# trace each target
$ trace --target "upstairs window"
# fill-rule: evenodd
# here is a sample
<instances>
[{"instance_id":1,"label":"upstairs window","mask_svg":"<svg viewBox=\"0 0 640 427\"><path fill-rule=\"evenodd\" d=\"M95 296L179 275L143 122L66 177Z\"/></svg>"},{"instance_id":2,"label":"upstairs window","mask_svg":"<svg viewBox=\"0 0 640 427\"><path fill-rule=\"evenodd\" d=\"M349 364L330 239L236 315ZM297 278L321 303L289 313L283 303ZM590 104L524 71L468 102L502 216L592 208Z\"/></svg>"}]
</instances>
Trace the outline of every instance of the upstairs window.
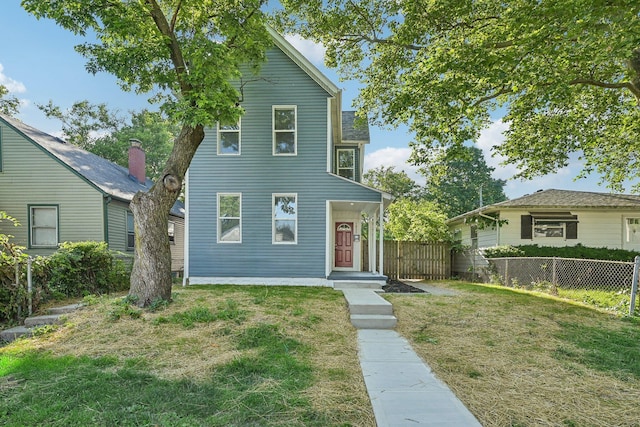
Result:
<instances>
[{"instance_id":1,"label":"upstairs window","mask_svg":"<svg viewBox=\"0 0 640 427\"><path fill-rule=\"evenodd\" d=\"M273 244L293 244L297 243L297 194L273 194Z\"/></svg>"},{"instance_id":2,"label":"upstairs window","mask_svg":"<svg viewBox=\"0 0 640 427\"><path fill-rule=\"evenodd\" d=\"M342 177L347 178L351 180L355 180L355 149L351 148L347 149L337 149L337 174Z\"/></svg>"},{"instance_id":3,"label":"upstairs window","mask_svg":"<svg viewBox=\"0 0 640 427\"><path fill-rule=\"evenodd\" d=\"M217 201L218 215L218 222L217 226L218 232L218 243L241 243L242 239L241 202L241 194L218 193Z\"/></svg>"},{"instance_id":4,"label":"upstairs window","mask_svg":"<svg viewBox=\"0 0 640 427\"><path fill-rule=\"evenodd\" d=\"M297 155L297 106L273 106L273 115L272 119L273 135L273 155Z\"/></svg>"},{"instance_id":5,"label":"upstairs window","mask_svg":"<svg viewBox=\"0 0 640 427\"><path fill-rule=\"evenodd\" d=\"M241 151L241 123L239 119L237 123L218 123L217 133L218 149L218 155L240 155Z\"/></svg>"},{"instance_id":6,"label":"upstairs window","mask_svg":"<svg viewBox=\"0 0 640 427\"><path fill-rule=\"evenodd\" d=\"M29 245L33 248L57 248L58 244L58 206L29 206Z\"/></svg>"}]
</instances>

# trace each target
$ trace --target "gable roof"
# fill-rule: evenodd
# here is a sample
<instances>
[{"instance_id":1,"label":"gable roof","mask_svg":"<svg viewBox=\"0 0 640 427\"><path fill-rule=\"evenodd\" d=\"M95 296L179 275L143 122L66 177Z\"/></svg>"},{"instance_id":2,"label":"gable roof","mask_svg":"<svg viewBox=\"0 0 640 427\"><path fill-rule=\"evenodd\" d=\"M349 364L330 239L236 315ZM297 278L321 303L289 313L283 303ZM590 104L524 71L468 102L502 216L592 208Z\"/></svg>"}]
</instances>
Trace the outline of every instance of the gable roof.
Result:
<instances>
[{"instance_id":1,"label":"gable roof","mask_svg":"<svg viewBox=\"0 0 640 427\"><path fill-rule=\"evenodd\" d=\"M0 114L0 119L17 132L72 171L88 182L104 194L123 201L130 202L135 194L139 191L146 192L151 188L154 182L147 178L145 185L141 184L134 178L130 178L128 169L78 147L68 143L61 139L27 125L15 119ZM178 200L171 209L171 214L183 218L185 214L184 204Z\"/></svg>"},{"instance_id":2,"label":"gable roof","mask_svg":"<svg viewBox=\"0 0 640 427\"><path fill-rule=\"evenodd\" d=\"M464 213L449 220L447 222L454 222L467 217L483 213L496 212L505 209L538 209L542 208L563 209L571 209L582 208L591 209L595 208L616 209L627 208L640 209L640 195L605 193L552 189L538 191L532 194L486 206L475 210Z\"/></svg>"},{"instance_id":3,"label":"gable roof","mask_svg":"<svg viewBox=\"0 0 640 427\"><path fill-rule=\"evenodd\" d=\"M267 29L273 40L275 45L281 49L287 56L303 70L319 85L332 96L338 97L342 91L330 80L314 65L303 55L298 51L280 34L270 26L267 24Z\"/></svg>"},{"instance_id":4,"label":"gable roof","mask_svg":"<svg viewBox=\"0 0 640 427\"><path fill-rule=\"evenodd\" d=\"M369 143L370 139L369 129L366 121L362 120L357 116L355 111L342 111L342 142L360 142Z\"/></svg>"}]
</instances>

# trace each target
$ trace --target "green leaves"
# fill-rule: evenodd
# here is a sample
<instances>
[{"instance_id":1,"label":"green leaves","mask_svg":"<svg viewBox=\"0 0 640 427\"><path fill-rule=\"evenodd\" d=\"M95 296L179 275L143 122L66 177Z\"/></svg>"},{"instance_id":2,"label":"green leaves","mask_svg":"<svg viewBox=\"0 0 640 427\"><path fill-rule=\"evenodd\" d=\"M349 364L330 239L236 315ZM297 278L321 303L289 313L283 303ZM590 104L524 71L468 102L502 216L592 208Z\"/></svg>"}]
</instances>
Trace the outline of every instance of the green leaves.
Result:
<instances>
[{"instance_id":1,"label":"green leaves","mask_svg":"<svg viewBox=\"0 0 640 427\"><path fill-rule=\"evenodd\" d=\"M8 90L5 86L0 84L0 114L11 116L16 115L19 111L19 107L20 103L19 99L14 96L10 96Z\"/></svg>"},{"instance_id":2,"label":"green leaves","mask_svg":"<svg viewBox=\"0 0 640 427\"><path fill-rule=\"evenodd\" d=\"M468 141L473 141L492 121L491 114L498 108L506 108L505 122L511 126L497 152L520 168L520 176L526 178L553 172L567 163L569 153L582 153L585 171L594 170L602 173L612 188L619 189L624 179L640 178L640 166L636 160L640 119L640 3L629 0L619 2L572 0L563 1L493 0L392 1L354 2L343 0L310 3L300 0L282 0L286 10L297 18L281 19L280 25L323 43L327 48L330 63L335 65L346 78L356 78L366 85L357 101L357 106L379 123L394 125L407 123L416 136L414 159L424 165L439 148L458 147Z\"/></svg>"},{"instance_id":3,"label":"green leaves","mask_svg":"<svg viewBox=\"0 0 640 427\"><path fill-rule=\"evenodd\" d=\"M89 41L76 47L77 51L87 58L87 70L92 73L107 72L117 76L122 89L151 94L152 101L161 103L161 109L177 122L192 125L212 125L221 118L238 118L242 111L236 106L239 96L232 84L232 79L238 77L240 64L258 64L265 59L264 51L271 41L264 24L264 17L261 11L263 0L251 0L223 2L211 0L153 0L145 1L61 0L54 2L46 0L23 0L22 7L39 18L50 18L74 33L95 35Z\"/></svg>"}]
</instances>

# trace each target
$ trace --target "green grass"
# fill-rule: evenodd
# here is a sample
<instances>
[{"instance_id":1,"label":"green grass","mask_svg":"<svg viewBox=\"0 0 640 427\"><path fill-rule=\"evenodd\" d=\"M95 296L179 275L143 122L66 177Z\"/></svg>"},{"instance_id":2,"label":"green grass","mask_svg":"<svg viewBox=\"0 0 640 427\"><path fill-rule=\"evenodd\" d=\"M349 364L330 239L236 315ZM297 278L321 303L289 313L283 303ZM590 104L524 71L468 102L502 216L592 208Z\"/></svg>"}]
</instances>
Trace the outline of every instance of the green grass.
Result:
<instances>
[{"instance_id":1,"label":"green grass","mask_svg":"<svg viewBox=\"0 0 640 427\"><path fill-rule=\"evenodd\" d=\"M542 293L496 286L455 282L433 284L458 291L456 296L440 296L410 297L390 294L386 296L393 304L398 321L398 331L409 340L416 351L430 366L436 375L449 385L485 427L520 426L594 426L599 425L638 426L637 404L640 391L640 319L586 306L583 301L575 302ZM591 295L603 305L610 295Z\"/></svg>"},{"instance_id":2,"label":"green grass","mask_svg":"<svg viewBox=\"0 0 640 427\"><path fill-rule=\"evenodd\" d=\"M215 426L276 425L326 425L327 421L322 414L313 410L308 401L300 396L300 392L312 381L311 367L304 357L304 346L281 332L277 325L259 325L244 332L237 340L237 348L258 350L250 356L240 357L220 367L211 378L200 381L171 381L160 379L142 370L136 369L137 363L123 364L111 357L99 358L56 357L35 352L6 354L0 358L0 397L3 403L0 413L0 424L10 426L39 425L61 426L78 425L162 425Z\"/></svg>"},{"instance_id":3,"label":"green grass","mask_svg":"<svg viewBox=\"0 0 640 427\"><path fill-rule=\"evenodd\" d=\"M339 314L344 305L340 294L329 289L244 287L240 290L227 287L193 287L179 292L173 304L150 311L141 310L132 316L127 304L120 299L99 299L81 312L93 311L93 323L70 326L71 338L83 341L69 347L87 346L86 353L109 353L103 356L60 355L56 341L66 331L52 331L50 335L17 342L0 350L0 426L46 425L54 426L304 426L358 425L358 414L368 413L366 392L360 387L358 397L346 390L353 385L353 371L319 365L314 361L332 357L330 340L318 336L314 329L335 330L336 325L323 320L323 303ZM311 390L328 378L344 389L343 400L358 402L358 407L341 408L335 411L311 400L316 396ZM208 358L220 358L221 363L203 364L200 372L184 375L161 374L163 369ZM124 343L120 338L128 331L140 334L139 343ZM113 338L112 344L91 349L97 340L105 341ZM354 344L351 358L357 372L357 357ZM335 342L343 342L345 335L338 335ZM348 317L340 315L340 322L348 322ZM327 350L320 351L316 345L324 345ZM330 390L324 394L337 394Z\"/></svg>"}]
</instances>

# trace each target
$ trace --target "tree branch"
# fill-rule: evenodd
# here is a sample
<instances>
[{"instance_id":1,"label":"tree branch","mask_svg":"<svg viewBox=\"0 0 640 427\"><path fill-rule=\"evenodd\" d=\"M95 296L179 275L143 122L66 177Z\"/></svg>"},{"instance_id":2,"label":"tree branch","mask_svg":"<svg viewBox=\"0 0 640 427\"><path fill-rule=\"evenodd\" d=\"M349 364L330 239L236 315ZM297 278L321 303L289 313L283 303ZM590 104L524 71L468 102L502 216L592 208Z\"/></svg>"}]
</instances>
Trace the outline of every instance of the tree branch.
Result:
<instances>
[{"instance_id":1,"label":"tree branch","mask_svg":"<svg viewBox=\"0 0 640 427\"><path fill-rule=\"evenodd\" d=\"M582 78L578 78L570 81L569 84L572 85L587 85L594 86L602 88L615 89L628 89L636 98L640 103L640 89L636 87L630 82L610 83L600 81L592 79Z\"/></svg>"},{"instance_id":2,"label":"tree branch","mask_svg":"<svg viewBox=\"0 0 640 427\"><path fill-rule=\"evenodd\" d=\"M174 32L175 30L175 25L177 20L178 14L181 8L182 2L182 0L180 0L177 5L176 8L176 9L172 17L170 27L171 32Z\"/></svg>"},{"instance_id":3,"label":"tree branch","mask_svg":"<svg viewBox=\"0 0 640 427\"><path fill-rule=\"evenodd\" d=\"M175 34L166 19L164 14L156 0L146 0L146 2L150 7L150 14L160 32L166 39L166 45L169 50L171 59L175 69L182 94L185 95L192 91L192 87L186 80L184 76L187 72L186 62L185 61L178 41Z\"/></svg>"}]
</instances>

